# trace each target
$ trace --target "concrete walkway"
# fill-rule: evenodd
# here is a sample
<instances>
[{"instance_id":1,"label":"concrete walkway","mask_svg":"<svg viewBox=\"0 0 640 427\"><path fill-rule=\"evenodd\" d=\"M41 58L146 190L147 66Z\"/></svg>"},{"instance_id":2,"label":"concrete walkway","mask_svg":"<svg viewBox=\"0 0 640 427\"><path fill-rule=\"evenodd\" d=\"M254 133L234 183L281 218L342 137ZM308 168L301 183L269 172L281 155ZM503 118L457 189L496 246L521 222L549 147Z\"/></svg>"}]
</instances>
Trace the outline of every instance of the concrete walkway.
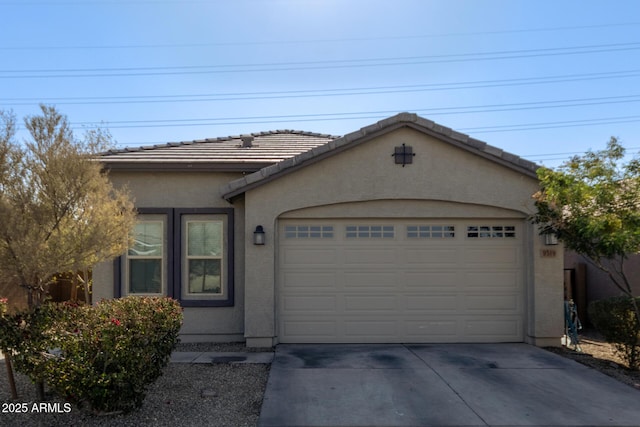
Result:
<instances>
[{"instance_id":1,"label":"concrete walkway","mask_svg":"<svg viewBox=\"0 0 640 427\"><path fill-rule=\"evenodd\" d=\"M200 364L223 363L228 363L249 364L253 363L262 364L271 364L275 356L273 352L173 352L171 355L170 363L183 363Z\"/></svg>"},{"instance_id":2,"label":"concrete walkway","mask_svg":"<svg viewBox=\"0 0 640 427\"><path fill-rule=\"evenodd\" d=\"M611 378L568 359L525 344L453 344L446 345L278 345L272 366L259 422L260 426L541 426L640 426L640 392Z\"/></svg>"},{"instance_id":3,"label":"concrete walkway","mask_svg":"<svg viewBox=\"0 0 640 427\"><path fill-rule=\"evenodd\" d=\"M199 364L222 363L234 363L245 364L249 363L268 364L272 363L274 356L274 352L173 352L170 359L170 363L186 363ZM4 355L0 351L0 361L4 361Z\"/></svg>"}]
</instances>

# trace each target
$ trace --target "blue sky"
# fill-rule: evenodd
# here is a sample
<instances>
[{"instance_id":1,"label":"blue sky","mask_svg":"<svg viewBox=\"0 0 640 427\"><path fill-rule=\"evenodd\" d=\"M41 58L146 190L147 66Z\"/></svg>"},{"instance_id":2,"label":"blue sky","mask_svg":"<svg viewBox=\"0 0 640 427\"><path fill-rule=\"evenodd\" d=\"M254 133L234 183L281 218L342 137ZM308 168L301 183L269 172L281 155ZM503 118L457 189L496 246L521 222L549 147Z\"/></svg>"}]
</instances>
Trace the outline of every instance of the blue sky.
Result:
<instances>
[{"instance_id":1,"label":"blue sky","mask_svg":"<svg viewBox=\"0 0 640 427\"><path fill-rule=\"evenodd\" d=\"M0 0L0 58L0 109L11 110L19 117L38 113L38 102L57 106L81 133L83 128L99 124L110 129L119 147L157 144L278 129L295 129L341 135L402 111L410 111L537 162L553 167L574 153L603 148L611 136L618 136L631 153L640 152L640 1L470 0L231 0L226 1L132 0Z\"/></svg>"}]
</instances>

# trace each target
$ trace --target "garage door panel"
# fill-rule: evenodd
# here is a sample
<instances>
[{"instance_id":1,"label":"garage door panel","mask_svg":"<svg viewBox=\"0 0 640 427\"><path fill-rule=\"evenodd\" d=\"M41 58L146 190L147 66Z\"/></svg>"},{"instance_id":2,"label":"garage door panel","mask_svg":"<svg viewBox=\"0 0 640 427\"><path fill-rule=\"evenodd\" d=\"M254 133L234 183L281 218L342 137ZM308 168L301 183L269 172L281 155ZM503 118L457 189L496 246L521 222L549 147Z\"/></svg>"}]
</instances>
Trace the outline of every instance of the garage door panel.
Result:
<instances>
[{"instance_id":1,"label":"garage door panel","mask_svg":"<svg viewBox=\"0 0 640 427\"><path fill-rule=\"evenodd\" d=\"M302 312L311 312L309 311L320 312L333 313L337 306L338 297L334 296L318 295L312 295L298 296L288 296L283 299L283 309L289 313Z\"/></svg>"},{"instance_id":2,"label":"garage door panel","mask_svg":"<svg viewBox=\"0 0 640 427\"><path fill-rule=\"evenodd\" d=\"M522 281L521 276L521 272L517 270L503 271L492 271L470 270L463 273L465 283L472 284L473 288L480 289L480 288L489 290L494 289L519 289Z\"/></svg>"},{"instance_id":3,"label":"garage door panel","mask_svg":"<svg viewBox=\"0 0 640 427\"><path fill-rule=\"evenodd\" d=\"M466 295L464 298L465 309L471 311L477 312L478 311L494 312L499 311L509 311L516 312L520 310L519 295Z\"/></svg>"},{"instance_id":4,"label":"garage door panel","mask_svg":"<svg viewBox=\"0 0 640 427\"><path fill-rule=\"evenodd\" d=\"M285 248L282 252L281 261L283 265L301 268L314 265L335 265L338 259L335 248L319 248L297 247L295 248Z\"/></svg>"},{"instance_id":5,"label":"garage door panel","mask_svg":"<svg viewBox=\"0 0 640 427\"><path fill-rule=\"evenodd\" d=\"M523 340L524 302L523 242L518 221L490 220L475 221L492 227L515 226L517 238L505 238L505 233L474 238L469 237L465 220L446 220L447 224L455 228L455 237L434 238L428 221L394 219L384 220L335 220L317 221L324 226L331 226L332 233L329 237L314 239L298 233L297 238L283 238L279 240L279 263L277 280L278 334L281 342L373 343L394 342L518 342ZM393 236L386 238L372 236L374 229L366 225L393 227ZM347 236L346 226L355 223L359 226L355 236ZM281 234L284 226L296 226L296 219L287 219L281 223ZM423 224L411 234L408 227ZM307 226L312 226L314 221L306 219Z\"/></svg>"},{"instance_id":6,"label":"garage door panel","mask_svg":"<svg viewBox=\"0 0 640 427\"><path fill-rule=\"evenodd\" d=\"M334 289L337 287L337 276L335 272L326 272L322 270L311 270L307 271L298 271L283 273L283 287L293 291L307 289L323 289L321 288Z\"/></svg>"},{"instance_id":7,"label":"garage door panel","mask_svg":"<svg viewBox=\"0 0 640 427\"><path fill-rule=\"evenodd\" d=\"M421 266L433 264L443 267L450 266L456 266L460 257L459 256L459 249L455 248L450 249L436 248L419 249L413 248L407 248L406 253L406 265L411 266L417 264Z\"/></svg>"},{"instance_id":8,"label":"garage door panel","mask_svg":"<svg viewBox=\"0 0 640 427\"><path fill-rule=\"evenodd\" d=\"M431 272L425 271L403 271L404 280L403 285L412 291L416 288L427 288L433 290L443 290L456 289L459 283L460 283L459 272L455 271L435 271Z\"/></svg>"},{"instance_id":9,"label":"garage door panel","mask_svg":"<svg viewBox=\"0 0 640 427\"><path fill-rule=\"evenodd\" d=\"M457 310L459 301L458 294L440 295L412 295L410 294L406 296L406 309L407 313L416 312L422 313L426 311L434 312L439 311L449 312Z\"/></svg>"},{"instance_id":10,"label":"garage door panel","mask_svg":"<svg viewBox=\"0 0 640 427\"><path fill-rule=\"evenodd\" d=\"M350 271L346 269L342 275L343 279L343 284L345 289L356 288L378 288L387 289L395 283L397 279L397 273L393 272L381 271L374 272L366 271Z\"/></svg>"},{"instance_id":11,"label":"garage door panel","mask_svg":"<svg viewBox=\"0 0 640 427\"><path fill-rule=\"evenodd\" d=\"M371 342L380 342L380 338L384 341L393 341L397 339L398 333L397 322L392 320L388 321L364 320L350 320L346 319L344 323L345 337L351 340L362 340L364 337Z\"/></svg>"},{"instance_id":12,"label":"garage door panel","mask_svg":"<svg viewBox=\"0 0 640 427\"><path fill-rule=\"evenodd\" d=\"M493 340L512 340L519 337L522 327L521 320L516 318L504 318L502 319L487 320L485 319L473 319L465 321L465 328L464 332L466 336L478 338L478 339L487 338Z\"/></svg>"},{"instance_id":13,"label":"garage door panel","mask_svg":"<svg viewBox=\"0 0 640 427\"><path fill-rule=\"evenodd\" d=\"M381 296L360 296L346 295L344 298L344 305L346 313L357 311L394 312L398 310L398 297L393 295Z\"/></svg>"},{"instance_id":14,"label":"garage door panel","mask_svg":"<svg viewBox=\"0 0 640 427\"><path fill-rule=\"evenodd\" d=\"M414 321L410 320L405 322L405 335L409 338L410 342L422 342L426 341L441 342L447 338L454 341L458 335L458 320L448 320L440 318L433 318L435 319L417 320Z\"/></svg>"},{"instance_id":15,"label":"garage door panel","mask_svg":"<svg viewBox=\"0 0 640 427\"><path fill-rule=\"evenodd\" d=\"M511 246L507 247L501 247L490 246L486 247L467 247L464 252L464 259L465 263L470 264L484 265L490 268L495 268L501 266L517 266L519 259L519 248Z\"/></svg>"},{"instance_id":16,"label":"garage door panel","mask_svg":"<svg viewBox=\"0 0 640 427\"><path fill-rule=\"evenodd\" d=\"M403 271L403 284L409 291L413 292L417 289L427 289L439 291L444 291L457 288L460 282L460 277L459 272L451 270L452 271L435 271L431 272L427 271Z\"/></svg>"},{"instance_id":17,"label":"garage door panel","mask_svg":"<svg viewBox=\"0 0 640 427\"><path fill-rule=\"evenodd\" d=\"M360 248L348 248L343 251L343 262L345 266L357 264L358 265L374 265L378 266L387 265L396 265L396 252L395 248L367 248L364 247Z\"/></svg>"}]
</instances>

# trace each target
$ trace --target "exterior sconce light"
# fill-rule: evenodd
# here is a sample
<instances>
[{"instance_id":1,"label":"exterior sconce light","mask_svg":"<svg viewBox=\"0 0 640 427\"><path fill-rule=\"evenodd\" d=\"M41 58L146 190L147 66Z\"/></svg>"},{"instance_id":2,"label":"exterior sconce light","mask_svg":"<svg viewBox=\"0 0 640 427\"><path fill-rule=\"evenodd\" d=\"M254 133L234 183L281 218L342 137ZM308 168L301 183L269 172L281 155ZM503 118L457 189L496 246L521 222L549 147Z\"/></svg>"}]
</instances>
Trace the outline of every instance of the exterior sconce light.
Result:
<instances>
[{"instance_id":1,"label":"exterior sconce light","mask_svg":"<svg viewBox=\"0 0 640 427\"><path fill-rule=\"evenodd\" d=\"M545 245L549 246L552 245L558 245L558 239L556 235L557 234L551 233L549 234L545 234Z\"/></svg>"},{"instance_id":2,"label":"exterior sconce light","mask_svg":"<svg viewBox=\"0 0 640 427\"><path fill-rule=\"evenodd\" d=\"M253 234L253 241L254 245L264 245L265 243L265 232L262 225L258 225L255 230Z\"/></svg>"}]
</instances>

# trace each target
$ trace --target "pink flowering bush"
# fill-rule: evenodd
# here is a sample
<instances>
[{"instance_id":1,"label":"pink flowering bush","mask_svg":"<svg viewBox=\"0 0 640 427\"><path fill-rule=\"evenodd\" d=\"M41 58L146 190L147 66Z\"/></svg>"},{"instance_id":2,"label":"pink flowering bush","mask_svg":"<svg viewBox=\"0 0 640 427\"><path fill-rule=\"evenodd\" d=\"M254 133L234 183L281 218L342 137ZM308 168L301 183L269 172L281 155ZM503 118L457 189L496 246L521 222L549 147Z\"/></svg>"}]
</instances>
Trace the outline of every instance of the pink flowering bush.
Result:
<instances>
[{"instance_id":1,"label":"pink flowering bush","mask_svg":"<svg viewBox=\"0 0 640 427\"><path fill-rule=\"evenodd\" d=\"M16 366L18 370L29 375L33 381L45 381L49 387L63 397L82 406L88 406L96 412L130 411L142 405L147 387L159 377L178 341L178 333L182 323L182 310L177 301L167 298L126 297L121 299L105 300L94 306L67 303L57 304L45 304L29 317L16 320L18 328L26 323L19 344L14 346Z\"/></svg>"}]
</instances>

